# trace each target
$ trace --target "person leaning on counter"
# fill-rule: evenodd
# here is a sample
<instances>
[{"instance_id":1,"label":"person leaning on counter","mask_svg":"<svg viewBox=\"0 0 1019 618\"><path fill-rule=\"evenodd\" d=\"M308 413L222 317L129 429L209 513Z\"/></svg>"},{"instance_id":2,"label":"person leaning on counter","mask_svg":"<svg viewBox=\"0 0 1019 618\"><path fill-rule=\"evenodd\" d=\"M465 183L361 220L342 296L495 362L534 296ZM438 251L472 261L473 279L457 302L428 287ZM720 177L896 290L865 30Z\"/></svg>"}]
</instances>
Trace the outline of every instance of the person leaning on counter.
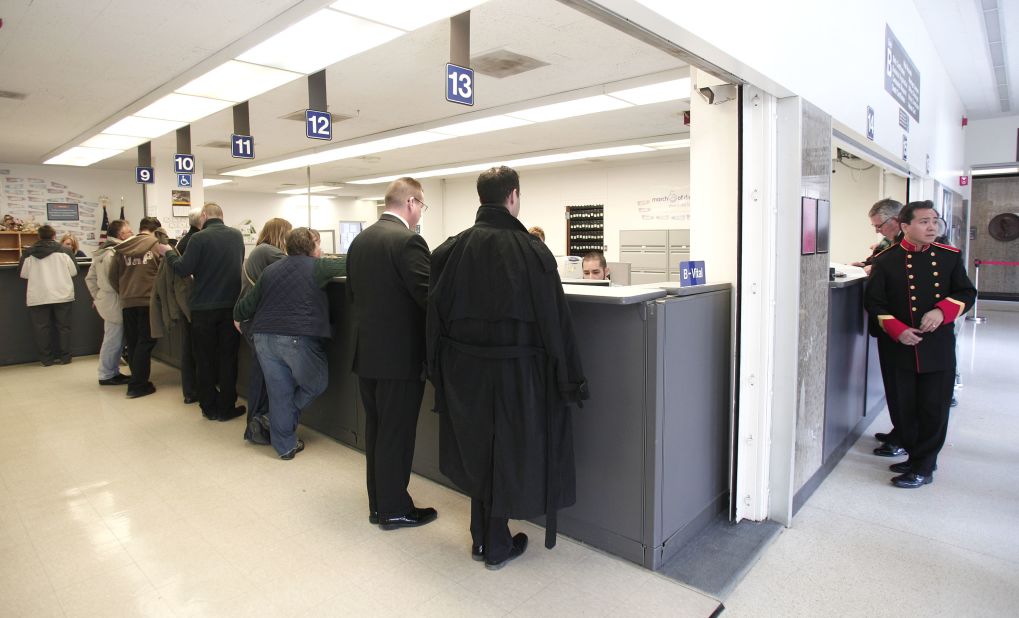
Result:
<instances>
[{"instance_id":1,"label":"person leaning on counter","mask_svg":"<svg viewBox=\"0 0 1019 618\"><path fill-rule=\"evenodd\" d=\"M939 219L931 201L909 203L899 214L899 225L904 235L901 242L875 257L865 295L865 305L878 339L878 348L887 399L898 407L899 423L895 428L909 457L907 461L890 465L890 469L900 474L891 480L897 488L916 488L932 482L938 455L946 439L956 366L954 321L973 306L977 292L967 275L959 249L936 242Z\"/></svg>"}]
</instances>

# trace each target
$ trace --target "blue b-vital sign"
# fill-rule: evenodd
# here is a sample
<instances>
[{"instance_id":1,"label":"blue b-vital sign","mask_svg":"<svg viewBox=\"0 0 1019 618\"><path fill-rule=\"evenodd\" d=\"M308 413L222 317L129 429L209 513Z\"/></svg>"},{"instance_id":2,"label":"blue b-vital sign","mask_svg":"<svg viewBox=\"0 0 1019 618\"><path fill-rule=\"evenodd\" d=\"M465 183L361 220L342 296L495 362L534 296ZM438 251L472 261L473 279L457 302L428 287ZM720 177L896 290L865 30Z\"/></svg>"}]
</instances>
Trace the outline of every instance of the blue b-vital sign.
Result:
<instances>
[{"instance_id":1,"label":"blue b-vital sign","mask_svg":"<svg viewBox=\"0 0 1019 618\"><path fill-rule=\"evenodd\" d=\"M470 68L448 63L446 66L445 88L447 101L470 106L474 106L474 71Z\"/></svg>"},{"instance_id":2,"label":"blue b-vital sign","mask_svg":"<svg viewBox=\"0 0 1019 618\"><path fill-rule=\"evenodd\" d=\"M682 261L679 266L680 268L680 283L681 287L695 286L706 284L706 270L704 261Z\"/></svg>"}]
</instances>

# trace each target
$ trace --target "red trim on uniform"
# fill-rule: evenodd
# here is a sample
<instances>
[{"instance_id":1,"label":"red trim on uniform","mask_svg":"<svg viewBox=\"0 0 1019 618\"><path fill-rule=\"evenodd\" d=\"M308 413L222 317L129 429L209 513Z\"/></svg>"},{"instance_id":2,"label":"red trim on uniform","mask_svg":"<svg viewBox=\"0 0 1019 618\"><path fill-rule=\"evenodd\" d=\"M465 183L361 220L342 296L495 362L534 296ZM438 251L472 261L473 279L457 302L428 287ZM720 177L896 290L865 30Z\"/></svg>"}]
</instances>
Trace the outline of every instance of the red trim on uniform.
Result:
<instances>
[{"instance_id":1,"label":"red trim on uniform","mask_svg":"<svg viewBox=\"0 0 1019 618\"><path fill-rule=\"evenodd\" d=\"M952 298L945 298L935 304L935 307L940 308L944 315L944 324L950 324L956 320L961 315L965 309L965 304Z\"/></svg>"},{"instance_id":2,"label":"red trim on uniform","mask_svg":"<svg viewBox=\"0 0 1019 618\"><path fill-rule=\"evenodd\" d=\"M879 316L878 318L880 326L893 340L897 341L903 332L909 329L910 327L896 318L889 316Z\"/></svg>"},{"instance_id":3,"label":"red trim on uniform","mask_svg":"<svg viewBox=\"0 0 1019 618\"><path fill-rule=\"evenodd\" d=\"M962 251L960 249L950 245L935 242L931 245L957 253L959 253Z\"/></svg>"},{"instance_id":4,"label":"red trim on uniform","mask_svg":"<svg viewBox=\"0 0 1019 618\"><path fill-rule=\"evenodd\" d=\"M908 239L903 238L900 242L900 246L904 249L909 252L924 252L929 245L926 245L922 247L917 246L907 240Z\"/></svg>"}]
</instances>

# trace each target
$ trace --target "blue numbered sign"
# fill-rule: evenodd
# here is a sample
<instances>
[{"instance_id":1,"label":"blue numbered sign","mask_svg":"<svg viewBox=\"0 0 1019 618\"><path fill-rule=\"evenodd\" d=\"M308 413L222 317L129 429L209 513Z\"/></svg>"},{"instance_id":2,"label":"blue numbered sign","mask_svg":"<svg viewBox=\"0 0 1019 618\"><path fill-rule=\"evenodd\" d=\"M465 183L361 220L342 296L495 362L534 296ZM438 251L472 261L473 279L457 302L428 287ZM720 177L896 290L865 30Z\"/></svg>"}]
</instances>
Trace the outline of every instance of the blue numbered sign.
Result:
<instances>
[{"instance_id":1,"label":"blue numbered sign","mask_svg":"<svg viewBox=\"0 0 1019 618\"><path fill-rule=\"evenodd\" d=\"M195 160L194 155L188 154L174 154L174 170L176 174L191 174L195 172Z\"/></svg>"},{"instance_id":2,"label":"blue numbered sign","mask_svg":"<svg viewBox=\"0 0 1019 618\"><path fill-rule=\"evenodd\" d=\"M680 283L681 287L693 286L706 284L706 273L704 261L680 261Z\"/></svg>"},{"instance_id":3,"label":"blue numbered sign","mask_svg":"<svg viewBox=\"0 0 1019 618\"><path fill-rule=\"evenodd\" d=\"M154 183L154 173L152 167L137 166L136 169L136 182L140 184L149 184Z\"/></svg>"},{"instance_id":4,"label":"blue numbered sign","mask_svg":"<svg viewBox=\"0 0 1019 618\"><path fill-rule=\"evenodd\" d=\"M179 188L192 188L192 174L186 174L182 173L177 175L177 183Z\"/></svg>"},{"instance_id":5,"label":"blue numbered sign","mask_svg":"<svg viewBox=\"0 0 1019 618\"><path fill-rule=\"evenodd\" d=\"M872 107L867 106L866 135L868 140L874 141L875 133L875 113Z\"/></svg>"},{"instance_id":6,"label":"blue numbered sign","mask_svg":"<svg viewBox=\"0 0 1019 618\"><path fill-rule=\"evenodd\" d=\"M232 134L231 139L231 155L234 158L249 159L254 159L254 144L252 136L244 135Z\"/></svg>"},{"instance_id":7,"label":"blue numbered sign","mask_svg":"<svg viewBox=\"0 0 1019 618\"><path fill-rule=\"evenodd\" d=\"M332 140L332 127L331 114L327 112L308 109L306 112L306 136L311 139Z\"/></svg>"},{"instance_id":8,"label":"blue numbered sign","mask_svg":"<svg viewBox=\"0 0 1019 618\"><path fill-rule=\"evenodd\" d=\"M446 64L445 88L447 101L470 106L474 106L474 72L471 68L463 67L452 64Z\"/></svg>"}]
</instances>

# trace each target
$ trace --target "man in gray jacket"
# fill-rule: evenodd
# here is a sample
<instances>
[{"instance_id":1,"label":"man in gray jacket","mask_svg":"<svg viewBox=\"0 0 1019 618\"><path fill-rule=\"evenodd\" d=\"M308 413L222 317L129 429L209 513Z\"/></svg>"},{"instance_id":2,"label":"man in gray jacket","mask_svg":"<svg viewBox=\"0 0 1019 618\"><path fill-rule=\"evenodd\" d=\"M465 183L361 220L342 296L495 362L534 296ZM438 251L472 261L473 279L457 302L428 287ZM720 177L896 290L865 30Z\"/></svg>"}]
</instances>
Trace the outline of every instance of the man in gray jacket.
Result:
<instances>
[{"instance_id":1,"label":"man in gray jacket","mask_svg":"<svg viewBox=\"0 0 1019 618\"><path fill-rule=\"evenodd\" d=\"M130 377L119 372L119 365L124 343L124 333L122 309L119 296L112 286L110 280L110 265L115 253L115 246L134 234L125 220L114 220L107 227L107 241L93 254L93 261L86 276L86 285L93 299L93 305L104 321L104 334L101 347L98 371L98 380L100 385L124 385L130 381Z\"/></svg>"}]
</instances>

